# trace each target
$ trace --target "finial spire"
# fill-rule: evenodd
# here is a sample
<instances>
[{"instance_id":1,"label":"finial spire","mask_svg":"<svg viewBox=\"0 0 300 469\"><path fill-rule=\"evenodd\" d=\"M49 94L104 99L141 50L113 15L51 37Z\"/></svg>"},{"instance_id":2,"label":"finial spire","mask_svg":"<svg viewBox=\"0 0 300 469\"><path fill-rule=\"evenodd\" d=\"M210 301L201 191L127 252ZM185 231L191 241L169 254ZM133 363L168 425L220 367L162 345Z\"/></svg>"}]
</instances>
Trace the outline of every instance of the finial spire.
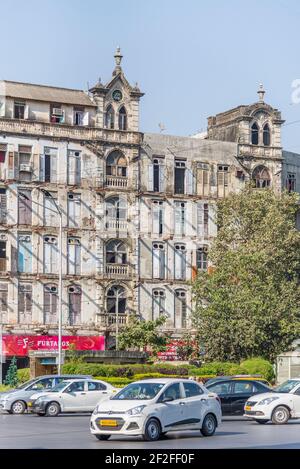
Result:
<instances>
[{"instance_id":1,"label":"finial spire","mask_svg":"<svg viewBox=\"0 0 300 469\"><path fill-rule=\"evenodd\" d=\"M120 71L121 69L121 62L123 57L121 53L120 47L118 45L116 52L114 56L116 64L115 72L116 71Z\"/></svg>"},{"instance_id":2,"label":"finial spire","mask_svg":"<svg viewBox=\"0 0 300 469\"><path fill-rule=\"evenodd\" d=\"M259 87L259 89L257 93L258 93L259 98L259 102L263 103L264 102L264 98L265 92L262 82Z\"/></svg>"}]
</instances>

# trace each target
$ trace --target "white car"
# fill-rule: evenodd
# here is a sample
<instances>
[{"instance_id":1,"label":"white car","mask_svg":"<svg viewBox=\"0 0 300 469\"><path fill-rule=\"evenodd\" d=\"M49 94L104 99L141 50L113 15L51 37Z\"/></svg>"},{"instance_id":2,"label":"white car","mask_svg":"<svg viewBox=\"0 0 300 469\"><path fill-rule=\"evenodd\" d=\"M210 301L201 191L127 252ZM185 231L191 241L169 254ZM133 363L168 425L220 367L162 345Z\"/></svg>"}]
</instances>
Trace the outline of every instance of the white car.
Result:
<instances>
[{"instance_id":1,"label":"white car","mask_svg":"<svg viewBox=\"0 0 300 469\"><path fill-rule=\"evenodd\" d=\"M140 381L130 384L109 399L98 404L91 417L90 428L92 434L99 440L108 440L111 435L119 435L142 436L147 441L156 441L164 434L171 431L192 430L198 430L205 436L212 436L221 421L221 407L219 399L215 393L211 393L203 386L193 380L183 379L153 379Z\"/></svg>"},{"instance_id":2,"label":"white car","mask_svg":"<svg viewBox=\"0 0 300 469\"><path fill-rule=\"evenodd\" d=\"M261 424L264 424L271 420L275 424L285 424L290 419L295 419L300 418L300 379L290 379L274 389L274 392L259 394L253 396L245 403L244 412L244 417L250 418Z\"/></svg>"},{"instance_id":3,"label":"white car","mask_svg":"<svg viewBox=\"0 0 300 469\"><path fill-rule=\"evenodd\" d=\"M84 379L79 379L75 380L66 380L57 385L51 392L43 393L37 393L31 396L27 404L30 411L39 415L56 416L60 413L69 412L92 412L100 401L107 399L112 395L117 392L117 389L105 382L98 380Z\"/></svg>"}]
</instances>

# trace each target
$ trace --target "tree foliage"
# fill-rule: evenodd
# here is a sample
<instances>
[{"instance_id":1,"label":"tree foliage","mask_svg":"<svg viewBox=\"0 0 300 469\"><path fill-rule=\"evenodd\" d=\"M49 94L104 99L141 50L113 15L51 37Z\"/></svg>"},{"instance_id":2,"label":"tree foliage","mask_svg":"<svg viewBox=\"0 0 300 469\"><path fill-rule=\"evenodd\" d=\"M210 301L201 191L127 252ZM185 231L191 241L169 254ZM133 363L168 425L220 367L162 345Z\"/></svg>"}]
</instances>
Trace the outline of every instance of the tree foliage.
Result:
<instances>
[{"instance_id":1,"label":"tree foliage","mask_svg":"<svg viewBox=\"0 0 300 469\"><path fill-rule=\"evenodd\" d=\"M18 384L17 366L16 363L16 358L15 355L12 359L6 375L5 382L4 384L9 386L14 387Z\"/></svg>"},{"instance_id":2,"label":"tree foliage","mask_svg":"<svg viewBox=\"0 0 300 469\"><path fill-rule=\"evenodd\" d=\"M141 321L135 316L131 316L128 323L119 336L119 346L121 350L141 350L147 347L151 349L154 354L165 350L168 337L163 332L159 330L165 323L167 317L162 316L155 320L151 321Z\"/></svg>"},{"instance_id":3,"label":"tree foliage","mask_svg":"<svg viewBox=\"0 0 300 469\"><path fill-rule=\"evenodd\" d=\"M298 195L285 193L276 194L270 189L259 190L248 187L238 194L232 194L217 203L217 216L218 234L211 248L209 257L214 266L211 272L199 274L193 286L194 297L196 306L193 312L193 320L208 359L238 361L254 356L260 356L272 360L280 353L291 348L292 341L300 336L299 322L300 293L299 286L300 258L300 236L295 223L299 205Z\"/></svg>"}]
</instances>

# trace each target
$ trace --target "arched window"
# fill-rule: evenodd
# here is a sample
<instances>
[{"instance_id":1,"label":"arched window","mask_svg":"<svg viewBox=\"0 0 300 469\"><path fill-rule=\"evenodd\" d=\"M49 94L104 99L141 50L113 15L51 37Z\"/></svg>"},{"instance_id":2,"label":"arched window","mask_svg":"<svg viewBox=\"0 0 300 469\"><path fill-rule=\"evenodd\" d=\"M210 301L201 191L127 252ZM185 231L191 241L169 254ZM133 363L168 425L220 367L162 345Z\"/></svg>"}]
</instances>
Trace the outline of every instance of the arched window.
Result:
<instances>
[{"instance_id":1,"label":"arched window","mask_svg":"<svg viewBox=\"0 0 300 469\"><path fill-rule=\"evenodd\" d=\"M154 289L152 293L152 319L154 320L163 315L166 315L165 304L165 297L166 299L165 290L163 289Z\"/></svg>"},{"instance_id":2,"label":"arched window","mask_svg":"<svg viewBox=\"0 0 300 469\"><path fill-rule=\"evenodd\" d=\"M257 188L263 188L270 187L271 181L269 173L266 167L262 166L258 166L253 172L252 178L255 184L256 189Z\"/></svg>"},{"instance_id":3,"label":"arched window","mask_svg":"<svg viewBox=\"0 0 300 469\"><path fill-rule=\"evenodd\" d=\"M106 215L108 218L115 219L120 220L118 219L125 220L127 217L127 205L126 200L121 197L115 196L116 197L111 197L106 200Z\"/></svg>"},{"instance_id":4,"label":"arched window","mask_svg":"<svg viewBox=\"0 0 300 469\"><path fill-rule=\"evenodd\" d=\"M125 156L120 151L116 150L115 150L108 155L106 162L106 174L109 176L123 177L127 177L127 162Z\"/></svg>"},{"instance_id":5,"label":"arched window","mask_svg":"<svg viewBox=\"0 0 300 469\"><path fill-rule=\"evenodd\" d=\"M113 240L109 242L108 243L106 249L106 263L111 264L119 264L123 265L127 264L127 251L125 243L119 240Z\"/></svg>"},{"instance_id":6,"label":"arched window","mask_svg":"<svg viewBox=\"0 0 300 469\"><path fill-rule=\"evenodd\" d=\"M119 111L119 130L127 130L127 115L126 110L124 106L123 105Z\"/></svg>"},{"instance_id":7,"label":"arched window","mask_svg":"<svg viewBox=\"0 0 300 469\"><path fill-rule=\"evenodd\" d=\"M126 310L126 293L124 288L118 285L110 288L107 293L107 313L110 314L125 314Z\"/></svg>"},{"instance_id":8,"label":"arched window","mask_svg":"<svg viewBox=\"0 0 300 469\"><path fill-rule=\"evenodd\" d=\"M73 285L68 288L69 304L69 324L72 325L80 325L81 323L81 304L82 294L81 287L76 285Z\"/></svg>"},{"instance_id":9,"label":"arched window","mask_svg":"<svg viewBox=\"0 0 300 469\"><path fill-rule=\"evenodd\" d=\"M186 291L181 289L175 291L175 328L177 324L180 327L185 329L187 326L187 306Z\"/></svg>"},{"instance_id":10,"label":"arched window","mask_svg":"<svg viewBox=\"0 0 300 469\"><path fill-rule=\"evenodd\" d=\"M113 108L111 105L109 105L106 110L105 119L105 127L109 129L114 129L114 120L115 116Z\"/></svg>"},{"instance_id":11,"label":"arched window","mask_svg":"<svg viewBox=\"0 0 300 469\"><path fill-rule=\"evenodd\" d=\"M57 317L58 295L58 289L57 285L53 284L49 284L44 286L44 323L47 324L56 324L57 322Z\"/></svg>"},{"instance_id":12,"label":"arched window","mask_svg":"<svg viewBox=\"0 0 300 469\"><path fill-rule=\"evenodd\" d=\"M256 122L254 122L251 128L251 143L254 145L258 145L259 141L259 128Z\"/></svg>"},{"instance_id":13,"label":"arched window","mask_svg":"<svg viewBox=\"0 0 300 469\"><path fill-rule=\"evenodd\" d=\"M270 136L270 129L268 123L266 123L263 128L263 144L266 146L270 146L271 141Z\"/></svg>"}]
</instances>

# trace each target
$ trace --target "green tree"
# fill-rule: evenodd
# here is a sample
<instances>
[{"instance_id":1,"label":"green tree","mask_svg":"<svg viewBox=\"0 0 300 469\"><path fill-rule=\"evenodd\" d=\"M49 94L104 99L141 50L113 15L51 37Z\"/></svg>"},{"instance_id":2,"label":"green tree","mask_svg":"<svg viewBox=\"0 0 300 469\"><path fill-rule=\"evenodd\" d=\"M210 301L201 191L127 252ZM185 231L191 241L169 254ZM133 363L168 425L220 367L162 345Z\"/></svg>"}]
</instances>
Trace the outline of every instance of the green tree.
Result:
<instances>
[{"instance_id":1,"label":"green tree","mask_svg":"<svg viewBox=\"0 0 300 469\"><path fill-rule=\"evenodd\" d=\"M17 367L16 363L16 359L15 355L12 359L6 375L5 382L4 384L15 388L18 383Z\"/></svg>"},{"instance_id":2,"label":"green tree","mask_svg":"<svg viewBox=\"0 0 300 469\"><path fill-rule=\"evenodd\" d=\"M295 226L296 215L299 209L299 195L286 193L276 194L270 189L254 189L248 186L240 194L232 194L217 203L217 216L218 234L211 248L209 257L214 267L209 272L199 274L193 285L195 308L192 315L194 324L198 331L201 345L205 350L205 358L213 360L226 360L237 361L255 356L260 356L273 361L278 354L291 348L292 341L299 337L300 329L299 325L300 297L299 281L300 263L300 235Z\"/></svg>"},{"instance_id":3,"label":"green tree","mask_svg":"<svg viewBox=\"0 0 300 469\"><path fill-rule=\"evenodd\" d=\"M155 320L151 321L141 321L135 316L131 316L128 323L119 335L119 346L120 350L125 350L134 349L141 350L148 346L154 354L165 350L168 338L166 334L159 329L166 323L166 317L162 316Z\"/></svg>"}]
</instances>

